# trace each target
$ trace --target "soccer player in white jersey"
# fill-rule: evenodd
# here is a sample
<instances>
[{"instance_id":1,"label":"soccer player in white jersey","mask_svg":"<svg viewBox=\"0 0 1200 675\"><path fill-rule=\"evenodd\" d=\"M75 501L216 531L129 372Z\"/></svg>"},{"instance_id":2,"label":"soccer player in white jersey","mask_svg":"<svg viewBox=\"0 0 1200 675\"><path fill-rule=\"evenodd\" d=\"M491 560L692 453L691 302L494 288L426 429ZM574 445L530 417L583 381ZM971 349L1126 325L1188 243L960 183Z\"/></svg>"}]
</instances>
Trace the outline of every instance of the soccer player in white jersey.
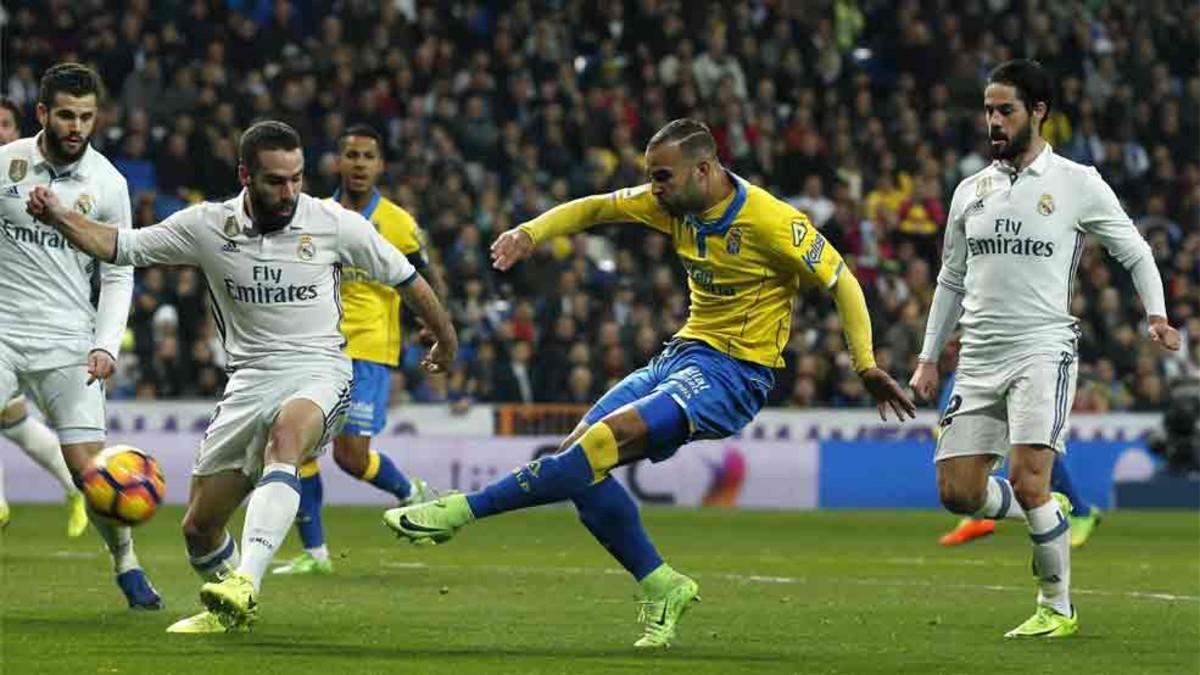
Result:
<instances>
[{"instance_id":1,"label":"soccer player in white jersey","mask_svg":"<svg viewBox=\"0 0 1200 675\"><path fill-rule=\"evenodd\" d=\"M67 533L69 537L78 537L86 530L88 519L84 499L75 484L63 458L57 437L43 422L30 416L24 396L20 394L0 411L0 434L16 445L28 456L54 476L63 488L67 498L68 514ZM22 115L18 106L9 99L0 97L0 147L19 139ZM10 518L10 509L5 498L3 465L0 463L0 530L8 525Z\"/></svg>"},{"instance_id":2,"label":"soccer player in white jersey","mask_svg":"<svg viewBox=\"0 0 1200 675\"><path fill-rule=\"evenodd\" d=\"M386 241L364 217L333 202L315 199L301 192L304 164L299 135L284 122L266 121L251 126L240 139L238 172L244 191L224 203L202 203L177 212L163 222L145 229L116 232L66 208L50 189L35 190L27 204L30 212L57 229L82 251L119 265L187 264L199 266L208 281L213 314L229 357L230 379L202 441L195 464L183 530L193 568L207 581L199 593L207 611L172 624L168 632L209 633L248 629L257 616L258 594L263 575L295 518L300 499L298 467L337 434L349 403L352 369L339 328L341 313L339 290L342 265L352 265L378 281L395 287L437 338L422 364L431 373L443 372L452 361L458 345L455 330L433 291L402 253ZM227 520L249 494L240 554L226 528Z\"/></svg>"},{"instance_id":3,"label":"soccer player in white jersey","mask_svg":"<svg viewBox=\"0 0 1200 675\"><path fill-rule=\"evenodd\" d=\"M61 456L76 483L94 456L103 449L106 434L104 380L113 372L131 301L132 275L129 269L101 263L99 307L91 305L91 279L97 261L68 244L60 234L33 219L26 211L25 199L32 192L52 185L67 207L98 221L108 233L131 228L131 205L126 181L106 158L88 145L103 89L97 73L80 64L66 63L49 68L42 77L36 111L42 131L32 138L19 139L0 147L0 360L0 401L8 403L27 389L59 438L32 439L40 463L53 473L59 465L46 455L61 441ZM161 598L148 581L134 552L130 528L92 519L113 558L117 581L131 608L161 609Z\"/></svg>"},{"instance_id":4,"label":"soccer player in white jersey","mask_svg":"<svg viewBox=\"0 0 1200 675\"><path fill-rule=\"evenodd\" d=\"M1025 519L1033 547L1033 568L1039 587L1036 613L1005 637L1062 637L1078 631L1078 617L1069 597L1070 553L1066 504L1053 497L1048 486L1056 453L1064 453L1076 377L1077 320L1070 314L1072 282L1085 234L1092 233L1129 272L1148 315L1148 338L1171 350L1179 349L1180 335L1167 322L1162 282L1149 247L1097 171L1057 155L1039 133L1050 110L1053 86L1051 77L1036 61L1013 60L995 68L983 95L994 163L958 184L951 202L940 271L918 366L910 383L919 395L932 401L938 386L937 358L956 323L962 326L962 344L956 383L942 419L935 460L941 501L952 512L996 519ZM1009 479L989 475L1005 452L1007 448Z\"/></svg>"}]
</instances>

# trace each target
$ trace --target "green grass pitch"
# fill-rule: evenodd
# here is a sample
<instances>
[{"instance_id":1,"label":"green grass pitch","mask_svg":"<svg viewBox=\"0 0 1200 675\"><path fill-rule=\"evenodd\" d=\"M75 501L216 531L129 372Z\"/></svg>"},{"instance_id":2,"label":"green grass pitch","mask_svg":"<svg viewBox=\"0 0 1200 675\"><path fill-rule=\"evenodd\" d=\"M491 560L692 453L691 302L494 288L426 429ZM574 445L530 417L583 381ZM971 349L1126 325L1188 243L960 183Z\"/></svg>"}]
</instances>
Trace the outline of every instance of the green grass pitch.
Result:
<instances>
[{"instance_id":1,"label":"green grass pitch","mask_svg":"<svg viewBox=\"0 0 1200 675\"><path fill-rule=\"evenodd\" d=\"M1200 671L1200 520L1195 513L1117 512L1110 516L1087 546L1074 552L1073 595L1081 617L1081 633L1067 640L1020 642L1002 639L1003 633L1032 614L1034 598L1027 537L1020 523L1003 523L996 536L954 549L939 548L935 539L954 519L934 512L766 512L648 509L645 514L650 531L673 565L699 579L703 601L685 618L676 644L665 653L636 652L635 586L591 539L568 508L541 508L472 525L454 542L427 550L400 545L381 524L379 509L331 508L326 515L337 570L333 577L266 579L259 625L251 635L182 637L163 633L169 622L198 610L197 582L186 561L178 528L180 509L170 508L136 532L139 556L169 605L164 612L136 613L125 610L97 536L67 541L59 507L15 505L12 523L0 538L0 673L206 673L298 674L419 673L863 673L1194 673ZM298 544L291 534L279 560L297 553Z\"/></svg>"}]
</instances>

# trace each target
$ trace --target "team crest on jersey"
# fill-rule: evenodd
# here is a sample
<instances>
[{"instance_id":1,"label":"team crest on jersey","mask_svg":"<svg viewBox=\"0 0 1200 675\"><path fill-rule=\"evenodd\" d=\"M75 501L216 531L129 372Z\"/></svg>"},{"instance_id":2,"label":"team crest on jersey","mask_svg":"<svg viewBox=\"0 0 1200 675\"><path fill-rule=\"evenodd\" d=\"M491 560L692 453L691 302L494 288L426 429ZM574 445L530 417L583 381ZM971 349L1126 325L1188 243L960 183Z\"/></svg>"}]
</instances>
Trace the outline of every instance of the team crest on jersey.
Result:
<instances>
[{"instance_id":1,"label":"team crest on jersey","mask_svg":"<svg viewBox=\"0 0 1200 675\"><path fill-rule=\"evenodd\" d=\"M223 232L226 237L231 238L236 236L241 232L241 228L236 216L230 214L225 221L223 227Z\"/></svg>"},{"instance_id":2,"label":"team crest on jersey","mask_svg":"<svg viewBox=\"0 0 1200 675\"><path fill-rule=\"evenodd\" d=\"M976 184L976 196L981 197L990 192L992 187L992 176L984 176Z\"/></svg>"},{"instance_id":3,"label":"team crest on jersey","mask_svg":"<svg viewBox=\"0 0 1200 675\"><path fill-rule=\"evenodd\" d=\"M95 205L95 201L93 197L87 194L82 194L77 200L75 204L75 210L84 215L87 215L91 212Z\"/></svg>"},{"instance_id":4,"label":"team crest on jersey","mask_svg":"<svg viewBox=\"0 0 1200 675\"><path fill-rule=\"evenodd\" d=\"M28 164L27 160L21 159L14 159L10 162L8 174L11 181L18 182L22 180L27 175Z\"/></svg>"},{"instance_id":5,"label":"team crest on jersey","mask_svg":"<svg viewBox=\"0 0 1200 675\"><path fill-rule=\"evenodd\" d=\"M1044 216L1049 216L1054 212L1055 208L1054 200L1050 194L1043 194L1038 201L1037 208L1038 213Z\"/></svg>"},{"instance_id":6,"label":"team crest on jersey","mask_svg":"<svg viewBox=\"0 0 1200 675\"><path fill-rule=\"evenodd\" d=\"M740 253L742 238L742 230L737 227L733 227L728 233L726 241L726 249L729 254L736 255Z\"/></svg>"},{"instance_id":7,"label":"team crest on jersey","mask_svg":"<svg viewBox=\"0 0 1200 675\"><path fill-rule=\"evenodd\" d=\"M316 251L314 242L312 237L308 234L300 236L298 247L297 254L300 259L306 261L310 261L314 258Z\"/></svg>"}]
</instances>

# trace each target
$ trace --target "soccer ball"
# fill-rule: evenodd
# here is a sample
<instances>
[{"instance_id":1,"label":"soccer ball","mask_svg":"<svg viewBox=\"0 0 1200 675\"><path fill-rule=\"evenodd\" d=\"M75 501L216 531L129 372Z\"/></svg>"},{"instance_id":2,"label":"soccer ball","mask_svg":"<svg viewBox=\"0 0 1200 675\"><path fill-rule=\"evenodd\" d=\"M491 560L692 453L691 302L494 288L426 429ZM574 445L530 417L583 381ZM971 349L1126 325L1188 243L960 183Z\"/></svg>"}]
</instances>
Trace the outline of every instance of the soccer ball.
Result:
<instances>
[{"instance_id":1,"label":"soccer ball","mask_svg":"<svg viewBox=\"0 0 1200 675\"><path fill-rule=\"evenodd\" d=\"M164 499L166 490L164 477L156 460L141 450L125 445L117 445L105 449L95 457L90 467L84 472L82 480L82 491L92 511L101 516L126 525L138 525L150 519Z\"/></svg>"}]
</instances>

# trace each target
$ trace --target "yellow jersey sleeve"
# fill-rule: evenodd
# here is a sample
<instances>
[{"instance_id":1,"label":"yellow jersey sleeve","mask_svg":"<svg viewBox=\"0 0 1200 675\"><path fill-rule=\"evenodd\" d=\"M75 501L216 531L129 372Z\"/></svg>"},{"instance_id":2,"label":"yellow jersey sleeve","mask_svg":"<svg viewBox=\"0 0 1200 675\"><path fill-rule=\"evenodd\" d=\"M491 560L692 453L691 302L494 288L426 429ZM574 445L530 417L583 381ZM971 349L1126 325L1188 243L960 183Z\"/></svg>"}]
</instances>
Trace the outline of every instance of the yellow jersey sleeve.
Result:
<instances>
[{"instance_id":1,"label":"yellow jersey sleeve","mask_svg":"<svg viewBox=\"0 0 1200 675\"><path fill-rule=\"evenodd\" d=\"M804 214L796 211L788 222L767 228L767 253L781 267L780 272L793 271L805 282L818 285L827 290L832 289L844 268L844 263L838 251L825 239Z\"/></svg>"},{"instance_id":2,"label":"yellow jersey sleeve","mask_svg":"<svg viewBox=\"0 0 1200 675\"><path fill-rule=\"evenodd\" d=\"M376 219L381 235L404 254L409 255L420 252L424 247L424 236L415 219L406 211L398 206L377 215Z\"/></svg>"},{"instance_id":3,"label":"yellow jersey sleeve","mask_svg":"<svg viewBox=\"0 0 1200 675\"><path fill-rule=\"evenodd\" d=\"M593 195L570 201L555 207L519 226L537 244L549 238L577 233L597 224L627 222L639 222L659 231L671 234L673 218L663 210L651 192L649 183L638 186L626 188L607 194Z\"/></svg>"}]
</instances>

